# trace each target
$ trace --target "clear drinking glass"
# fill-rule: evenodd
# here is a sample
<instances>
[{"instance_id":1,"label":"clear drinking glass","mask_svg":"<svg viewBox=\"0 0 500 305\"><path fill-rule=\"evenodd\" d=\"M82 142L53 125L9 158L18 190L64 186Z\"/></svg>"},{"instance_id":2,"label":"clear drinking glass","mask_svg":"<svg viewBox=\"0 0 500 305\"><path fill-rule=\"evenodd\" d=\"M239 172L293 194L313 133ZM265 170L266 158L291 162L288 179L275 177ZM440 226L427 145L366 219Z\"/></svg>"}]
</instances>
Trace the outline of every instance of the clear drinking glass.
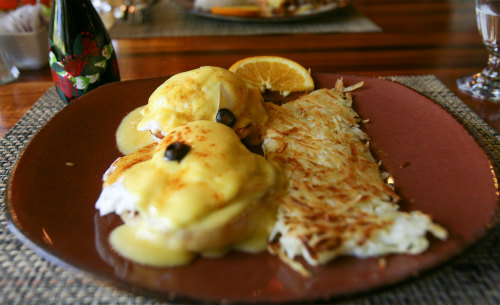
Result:
<instances>
[{"instance_id":1,"label":"clear drinking glass","mask_svg":"<svg viewBox=\"0 0 500 305\"><path fill-rule=\"evenodd\" d=\"M480 72L473 75L463 77L458 79L457 82L459 89L470 94L474 97L490 101L500 102L500 0L476 0L476 16L478 29L484 43L488 52L488 62L486 67Z\"/></svg>"},{"instance_id":2,"label":"clear drinking glass","mask_svg":"<svg viewBox=\"0 0 500 305\"><path fill-rule=\"evenodd\" d=\"M15 80L19 77L20 72L19 71L9 60L6 53L2 50L1 45L0 47L0 85L5 84L11 82Z\"/></svg>"}]
</instances>

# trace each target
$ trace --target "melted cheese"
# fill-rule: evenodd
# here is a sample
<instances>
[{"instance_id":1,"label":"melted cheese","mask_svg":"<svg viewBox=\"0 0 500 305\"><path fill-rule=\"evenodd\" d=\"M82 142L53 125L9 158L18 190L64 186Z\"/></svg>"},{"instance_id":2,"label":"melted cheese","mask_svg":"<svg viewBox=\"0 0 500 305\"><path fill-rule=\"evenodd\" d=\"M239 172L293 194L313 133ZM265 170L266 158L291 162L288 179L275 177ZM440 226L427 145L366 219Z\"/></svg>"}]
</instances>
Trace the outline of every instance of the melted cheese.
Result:
<instances>
[{"instance_id":1,"label":"melted cheese","mask_svg":"<svg viewBox=\"0 0 500 305\"><path fill-rule=\"evenodd\" d=\"M132 153L138 149L148 145L154 142L154 139L149 131L142 131L137 129L137 125L142 118L141 112L145 106L141 106L129 113L121 122L116 132L116 141L119 151L125 155Z\"/></svg>"}]
</instances>

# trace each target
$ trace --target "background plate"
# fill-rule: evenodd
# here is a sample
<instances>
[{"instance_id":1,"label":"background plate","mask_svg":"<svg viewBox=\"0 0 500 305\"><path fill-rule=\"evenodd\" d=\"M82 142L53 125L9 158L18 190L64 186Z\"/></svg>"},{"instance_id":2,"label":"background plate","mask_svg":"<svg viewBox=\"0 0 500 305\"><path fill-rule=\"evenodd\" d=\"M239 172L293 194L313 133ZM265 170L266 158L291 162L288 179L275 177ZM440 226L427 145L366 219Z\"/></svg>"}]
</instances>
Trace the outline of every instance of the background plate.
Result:
<instances>
[{"instance_id":1,"label":"background plate","mask_svg":"<svg viewBox=\"0 0 500 305\"><path fill-rule=\"evenodd\" d=\"M497 177L485 152L463 126L437 104L412 90L391 81L353 76L342 76L347 86L363 80L365 85L354 92L354 107L364 119L370 119L363 127L372 139L371 146L374 154L395 178L397 191L403 198L401 205L404 210L418 209L430 214L451 233L446 243L432 239L430 249L421 255L394 255L387 257L386 269L380 268L378 259L340 258L324 267L310 269L314 277L306 279L292 271L275 257L264 253L256 255L233 253L219 259L200 259L188 266L176 268L148 268L125 260L111 252L106 240L108 234L120 221L115 215L99 217L94 204L101 190L101 176L114 159L120 155L115 144L115 131L122 118L130 111L146 103L149 96L166 78L145 79L113 83L89 92L78 101L69 105L56 115L38 132L19 157L10 177L5 198L10 229L22 240L50 261L82 271L132 291L165 297L178 301L226 301L249 303L289 302L312 301L364 292L408 279L457 255L482 236L495 222L498 209ZM317 87L332 87L339 75L329 74L313 74Z\"/></svg>"},{"instance_id":2,"label":"background plate","mask_svg":"<svg viewBox=\"0 0 500 305\"><path fill-rule=\"evenodd\" d=\"M327 5L321 7L317 9L305 12L302 14L287 16L280 16L276 15L267 17L262 16L246 17L220 15L194 8L194 0L173 0L173 2L191 13L195 15L213 19L222 20L241 22L287 22L304 20L323 16L346 6L349 4L351 0L338 0Z\"/></svg>"}]
</instances>

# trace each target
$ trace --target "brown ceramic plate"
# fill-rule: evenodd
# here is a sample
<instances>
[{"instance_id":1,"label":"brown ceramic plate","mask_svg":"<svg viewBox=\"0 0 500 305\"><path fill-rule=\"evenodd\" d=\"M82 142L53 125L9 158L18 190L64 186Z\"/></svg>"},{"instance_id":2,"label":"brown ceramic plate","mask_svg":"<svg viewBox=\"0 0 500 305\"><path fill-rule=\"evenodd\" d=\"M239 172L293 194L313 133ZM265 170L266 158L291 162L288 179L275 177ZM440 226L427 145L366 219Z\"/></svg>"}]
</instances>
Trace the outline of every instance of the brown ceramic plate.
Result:
<instances>
[{"instance_id":1,"label":"brown ceramic plate","mask_svg":"<svg viewBox=\"0 0 500 305\"><path fill-rule=\"evenodd\" d=\"M320 7L292 15L284 15L276 14L269 16L234 16L215 14L194 7L194 0L173 0L176 4L185 10L195 15L207 18L220 20L240 22L288 22L297 21L320 17L338 10L348 5L351 0L338 0Z\"/></svg>"},{"instance_id":2,"label":"brown ceramic plate","mask_svg":"<svg viewBox=\"0 0 500 305\"><path fill-rule=\"evenodd\" d=\"M430 214L451 233L446 242L432 240L429 250L420 255L388 255L385 269L380 268L378 259L340 258L324 267L312 268L313 277L306 279L292 271L277 258L266 253L255 255L235 253L216 259L200 259L185 267L159 269L144 267L125 260L111 252L107 241L107 233L120 222L116 216L99 217L93 206L101 190L101 177L112 161L120 155L115 145L115 131L122 118L131 110L146 103L148 97L166 78L138 80L113 83L94 90L61 111L42 128L22 153L11 175L6 196L10 228L16 235L48 260L77 270L136 292L168 298L178 301L226 301L251 303L314 301L359 293L400 282L447 261L462 252L484 234L497 220L498 198L495 174L492 163L483 149L462 125L438 105L425 97L399 84L385 80L351 76L343 76L347 86L364 80L366 85L354 92L355 109L370 122L363 125L372 140L373 152L395 179L397 192L404 198L401 204L404 210L418 209ZM327 74L315 74L317 87L332 87L339 75Z\"/></svg>"}]
</instances>

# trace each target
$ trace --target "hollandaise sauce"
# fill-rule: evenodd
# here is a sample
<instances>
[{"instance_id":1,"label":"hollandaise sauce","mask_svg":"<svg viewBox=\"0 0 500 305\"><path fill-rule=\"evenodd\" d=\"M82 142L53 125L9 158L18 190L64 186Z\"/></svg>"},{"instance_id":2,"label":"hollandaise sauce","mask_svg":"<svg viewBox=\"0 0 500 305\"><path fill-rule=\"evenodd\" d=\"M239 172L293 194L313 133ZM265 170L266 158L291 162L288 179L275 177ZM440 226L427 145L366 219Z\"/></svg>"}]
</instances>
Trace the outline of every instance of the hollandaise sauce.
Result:
<instances>
[{"instance_id":1,"label":"hollandaise sauce","mask_svg":"<svg viewBox=\"0 0 500 305\"><path fill-rule=\"evenodd\" d=\"M254 230L250 235L234 244L233 248L240 251L250 253L256 253L261 252L267 249L268 238L276 221L276 214L277 208L275 204L270 202L268 206L259 213L256 213L253 220L256 224L256 228Z\"/></svg>"},{"instance_id":2,"label":"hollandaise sauce","mask_svg":"<svg viewBox=\"0 0 500 305\"><path fill-rule=\"evenodd\" d=\"M110 242L112 247L119 253L126 258L145 265L169 267L174 266L184 265L190 262L196 255L192 252L181 249L175 249L165 243L162 234L149 230L149 228L142 226L132 226L124 224L113 230L110 236Z\"/></svg>"},{"instance_id":3,"label":"hollandaise sauce","mask_svg":"<svg viewBox=\"0 0 500 305\"><path fill-rule=\"evenodd\" d=\"M146 106L142 106L137 108L124 117L119 126L116 132L116 141L119 151L125 155L129 154L135 151L140 148L150 144L154 142L154 139L149 131L141 131L137 129L137 126L142 117L141 110Z\"/></svg>"},{"instance_id":4,"label":"hollandaise sauce","mask_svg":"<svg viewBox=\"0 0 500 305\"><path fill-rule=\"evenodd\" d=\"M267 249L267 240L275 221L277 208L274 198L283 185L281 172L273 163L249 151L231 128L223 124L210 121L197 121L172 129L145 159L135 155L130 158L138 163L116 162L114 171L122 173L103 192L102 206L116 204L110 200L115 196L121 198L136 198L131 205L123 208L133 213L121 214L125 224L117 228L111 233L110 242L113 248L124 257L141 264L162 267L167 267L187 264L198 255L209 257L220 256L233 249L254 253ZM139 108L129 116L131 122L135 121ZM135 123L127 123L127 117L122 124L130 126ZM119 194L111 193L117 189Z\"/></svg>"},{"instance_id":5,"label":"hollandaise sauce","mask_svg":"<svg viewBox=\"0 0 500 305\"><path fill-rule=\"evenodd\" d=\"M174 267L188 264L198 256L209 258L219 257L223 256L233 249L248 253L257 253L267 250L267 245L268 237L275 222L276 216L276 208L271 203L267 206L259 209L250 215L248 219L242 221L244 226L246 221L246 228L238 228L243 224L234 224L235 228L227 227L227 230L219 230L214 228L207 227L207 239L208 243L213 238L214 243L231 235L230 229L234 232L240 230L249 232L240 239L230 244L214 248L207 246L207 250L201 251L194 251L186 250L186 245L187 241L166 240L169 234L162 233L151 228L150 226L141 224L137 225L133 225L123 224L111 232L109 239L110 243L114 250L124 257L140 264L157 267ZM210 220L216 223L223 223L228 221L227 216L232 213L222 213L218 216L215 216L216 220Z\"/></svg>"}]
</instances>

